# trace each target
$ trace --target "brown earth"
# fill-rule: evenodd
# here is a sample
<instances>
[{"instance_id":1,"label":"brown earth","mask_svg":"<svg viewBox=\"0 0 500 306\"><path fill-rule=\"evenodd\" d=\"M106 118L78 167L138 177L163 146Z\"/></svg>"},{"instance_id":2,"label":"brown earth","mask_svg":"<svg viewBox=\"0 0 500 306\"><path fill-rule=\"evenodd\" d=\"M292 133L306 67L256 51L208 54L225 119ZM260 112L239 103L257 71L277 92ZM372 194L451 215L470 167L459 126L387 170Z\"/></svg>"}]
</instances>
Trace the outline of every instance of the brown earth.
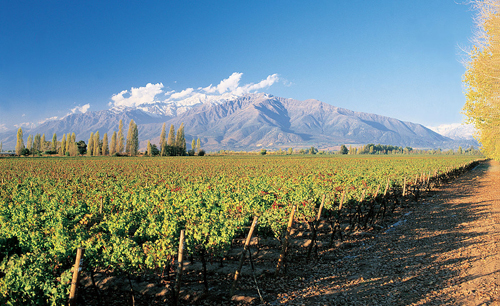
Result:
<instances>
[{"instance_id":1,"label":"brown earth","mask_svg":"<svg viewBox=\"0 0 500 306\"><path fill-rule=\"evenodd\" d=\"M411 213L403 217L406 222L387 233L382 232L344 258L330 263L320 263L315 274L303 276L311 279L302 284L299 289L280 294L279 301L292 305L493 305L500 305L500 166L498 162L490 161L481 164L476 168L428 195L423 201L411 206Z\"/></svg>"},{"instance_id":2,"label":"brown earth","mask_svg":"<svg viewBox=\"0 0 500 306\"><path fill-rule=\"evenodd\" d=\"M337 241L333 247L328 247L329 238L327 225L323 225L325 232L319 235L319 253L311 260L305 260L305 250L309 240L309 234L304 226L297 225L293 234L287 274L275 279L272 273L279 255L279 242L254 238L252 250L255 267L254 278L247 260L235 296L230 300L227 295L241 248L233 248L225 260L223 269L218 263L208 263L209 293L203 294L200 260L187 263L182 292L182 305L260 305L259 289L265 305L500 305L500 256L498 252L500 244L500 164L489 160L445 185L425 194L418 202L410 201L406 203L382 223L364 231L348 232L343 241ZM136 305L164 305L170 302L169 293L173 274L166 280L157 276L129 281L97 273L96 278L99 290L92 287L87 276L81 298L86 305L131 305L130 283L134 288ZM96 291L101 291L101 304L97 301Z\"/></svg>"}]
</instances>

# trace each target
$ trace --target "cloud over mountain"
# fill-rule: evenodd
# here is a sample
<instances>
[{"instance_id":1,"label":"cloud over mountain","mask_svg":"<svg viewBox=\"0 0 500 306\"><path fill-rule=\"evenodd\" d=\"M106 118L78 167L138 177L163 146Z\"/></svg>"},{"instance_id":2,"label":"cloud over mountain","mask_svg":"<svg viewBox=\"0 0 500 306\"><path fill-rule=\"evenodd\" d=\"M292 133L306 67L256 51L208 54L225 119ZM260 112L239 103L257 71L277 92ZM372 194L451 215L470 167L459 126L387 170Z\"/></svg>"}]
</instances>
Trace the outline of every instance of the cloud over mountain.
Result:
<instances>
[{"instance_id":1,"label":"cloud over mountain","mask_svg":"<svg viewBox=\"0 0 500 306\"><path fill-rule=\"evenodd\" d=\"M196 100L201 101L210 101L232 96L238 97L250 93L255 93L262 89L268 88L280 80L278 74L273 74L257 83L250 83L239 86L243 73L233 72L228 78L224 79L216 86L210 85L206 87L198 87L198 89L188 88L178 92L174 91L175 90L164 92L164 85L160 83L155 84L149 83L145 86L136 88L133 87L129 90L124 90L112 96L109 105L115 107L137 107L141 105L160 103L173 103L177 101L189 99L192 101ZM167 98L162 100L157 97L163 93Z\"/></svg>"},{"instance_id":2,"label":"cloud over mountain","mask_svg":"<svg viewBox=\"0 0 500 306\"><path fill-rule=\"evenodd\" d=\"M90 107L90 104L86 104L82 106L77 106L71 109L69 114L80 113L86 113Z\"/></svg>"},{"instance_id":3,"label":"cloud over mountain","mask_svg":"<svg viewBox=\"0 0 500 306\"><path fill-rule=\"evenodd\" d=\"M119 93L112 96L111 98L114 102L110 102L110 105L115 106L119 106L134 107L142 104L151 103L155 102L155 96L163 92L163 84L161 83L153 84L149 83L144 87L140 87L136 88L132 87L130 91L124 90Z\"/></svg>"}]
</instances>

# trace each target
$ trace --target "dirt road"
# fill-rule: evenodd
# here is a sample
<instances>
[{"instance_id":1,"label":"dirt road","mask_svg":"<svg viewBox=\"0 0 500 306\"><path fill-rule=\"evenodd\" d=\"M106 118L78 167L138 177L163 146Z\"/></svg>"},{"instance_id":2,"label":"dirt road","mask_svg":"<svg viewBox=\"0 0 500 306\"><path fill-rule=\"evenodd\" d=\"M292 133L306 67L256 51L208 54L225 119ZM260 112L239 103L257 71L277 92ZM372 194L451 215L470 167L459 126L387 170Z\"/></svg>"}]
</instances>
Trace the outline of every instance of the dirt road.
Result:
<instances>
[{"instance_id":1,"label":"dirt road","mask_svg":"<svg viewBox=\"0 0 500 306\"><path fill-rule=\"evenodd\" d=\"M428 195L417 204L409 207L407 212L401 215L400 225L388 231L382 231L377 234L365 236L347 249L343 247L343 254L341 260L335 253L331 258L323 257L309 275L295 274L295 289L286 288L278 294L273 304L304 305L500 305L500 165L496 162L490 161L481 164L473 170Z\"/></svg>"}]
</instances>

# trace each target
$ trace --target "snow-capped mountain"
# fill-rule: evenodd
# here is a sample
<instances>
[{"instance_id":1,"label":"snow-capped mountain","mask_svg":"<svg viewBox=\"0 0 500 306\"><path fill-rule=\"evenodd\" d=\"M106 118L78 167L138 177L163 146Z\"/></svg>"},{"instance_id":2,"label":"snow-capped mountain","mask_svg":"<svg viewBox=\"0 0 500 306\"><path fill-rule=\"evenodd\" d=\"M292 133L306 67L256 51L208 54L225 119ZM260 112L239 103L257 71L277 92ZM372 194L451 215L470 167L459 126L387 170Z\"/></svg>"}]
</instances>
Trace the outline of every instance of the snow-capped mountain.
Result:
<instances>
[{"instance_id":1,"label":"snow-capped mountain","mask_svg":"<svg viewBox=\"0 0 500 306\"><path fill-rule=\"evenodd\" d=\"M436 127L430 127L428 128L444 136L457 140L473 140L474 138L475 129L473 125L469 124L454 123L452 124L446 124L440 125Z\"/></svg>"},{"instance_id":2,"label":"snow-capped mountain","mask_svg":"<svg viewBox=\"0 0 500 306\"><path fill-rule=\"evenodd\" d=\"M168 100L162 102L158 101L143 103L133 107L119 106L115 106L110 109L117 113L119 113L126 109L138 109L151 114L163 116L177 116L185 112L190 109L201 105L207 103L219 104L239 98L238 96L230 93L219 95L210 95L198 93L186 98L172 101Z\"/></svg>"},{"instance_id":3,"label":"snow-capped mountain","mask_svg":"<svg viewBox=\"0 0 500 306\"><path fill-rule=\"evenodd\" d=\"M133 107L125 106L115 106L107 110L71 114L61 119L48 121L34 128L24 131L25 136L38 133L45 134L48 140L55 132L59 137L67 133L76 133L77 139L87 141L91 132L99 131L101 135L118 130L118 122L122 119L126 130L132 118L138 126L142 149L148 140L158 144L162 126L165 122L168 128L172 124L177 128L184 122L186 139L189 143L194 138L201 138L203 149L210 150L230 149L235 150L255 150L261 148L309 147L330 148L343 144L359 144L375 143L422 148L449 148L458 147L454 141L421 125L378 115L351 111L315 100L301 101L276 97L262 93L237 96L227 94L220 96L205 95L201 93L176 101L145 103ZM16 137L15 130L0 134L0 139L6 148L14 148Z\"/></svg>"}]
</instances>

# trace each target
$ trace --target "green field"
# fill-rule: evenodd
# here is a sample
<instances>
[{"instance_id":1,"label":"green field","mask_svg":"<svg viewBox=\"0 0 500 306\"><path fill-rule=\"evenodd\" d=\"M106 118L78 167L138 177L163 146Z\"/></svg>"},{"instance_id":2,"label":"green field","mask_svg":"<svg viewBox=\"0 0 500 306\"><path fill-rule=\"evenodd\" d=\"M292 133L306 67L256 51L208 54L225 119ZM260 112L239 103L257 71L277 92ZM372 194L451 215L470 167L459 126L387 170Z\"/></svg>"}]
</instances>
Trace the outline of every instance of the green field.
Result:
<instances>
[{"instance_id":1,"label":"green field","mask_svg":"<svg viewBox=\"0 0 500 306\"><path fill-rule=\"evenodd\" d=\"M344 211L348 213L362 202L373 204L375 195L400 193L404 182L410 187L430 180L454 169L466 166L478 158L477 156L294 156L250 156L126 158L0 158L0 303L5 304L64 304L68 299L71 271L77 247L86 247L85 259L87 267L126 273L157 273L170 266L176 254L181 228L186 231L186 251L191 254L203 253L212 258L223 257L235 237L242 235L254 216L259 217L258 235L282 237L292 206L297 205L295 220L305 222L313 220L324 195L324 217L332 219L339 218L338 209L340 199L344 196Z\"/></svg>"}]
</instances>

